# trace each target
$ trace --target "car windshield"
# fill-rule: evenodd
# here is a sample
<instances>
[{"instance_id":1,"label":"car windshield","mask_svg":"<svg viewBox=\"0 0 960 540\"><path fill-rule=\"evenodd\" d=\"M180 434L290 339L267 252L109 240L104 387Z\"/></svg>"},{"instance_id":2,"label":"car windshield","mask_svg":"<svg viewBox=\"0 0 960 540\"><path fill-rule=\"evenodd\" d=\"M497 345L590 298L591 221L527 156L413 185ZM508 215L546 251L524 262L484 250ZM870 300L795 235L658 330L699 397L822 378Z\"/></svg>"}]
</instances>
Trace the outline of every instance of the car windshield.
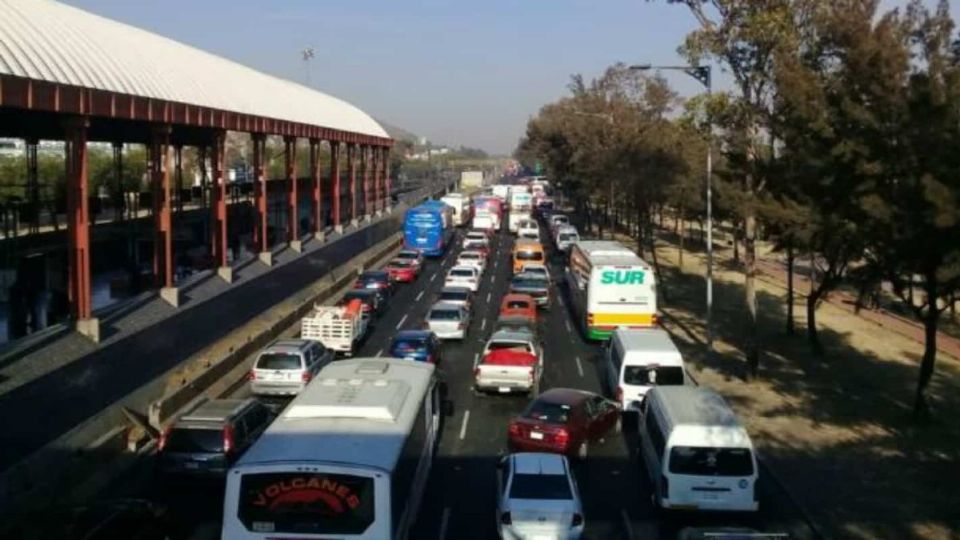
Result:
<instances>
[{"instance_id":1,"label":"car windshield","mask_svg":"<svg viewBox=\"0 0 960 540\"><path fill-rule=\"evenodd\" d=\"M546 500L568 500L572 498L569 481L565 475L541 474L515 474L512 479L510 491L510 498L515 499Z\"/></svg>"},{"instance_id":2,"label":"car windshield","mask_svg":"<svg viewBox=\"0 0 960 540\"><path fill-rule=\"evenodd\" d=\"M209 453L221 452L223 449L223 431L220 429L198 429L176 428L168 433L164 447L164 451L171 452L177 452L192 453L196 452Z\"/></svg>"},{"instance_id":3,"label":"car windshield","mask_svg":"<svg viewBox=\"0 0 960 540\"><path fill-rule=\"evenodd\" d=\"M393 350L400 351L413 351L426 348L428 341L426 337L418 338L409 337L407 338L399 338L394 341Z\"/></svg>"},{"instance_id":4,"label":"car windshield","mask_svg":"<svg viewBox=\"0 0 960 540\"><path fill-rule=\"evenodd\" d=\"M510 300L512 301L507 301L505 307L508 309L528 309L532 306L529 301L521 300Z\"/></svg>"},{"instance_id":5,"label":"car windshield","mask_svg":"<svg viewBox=\"0 0 960 540\"><path fill-rule=\"evenodd\" d=\"M502 350L508 350L516 352L523 352L528 353L532 352L529 344L520 342L510 341L493 341L488 343L487 348L489 351Z\"/></svg>"},{"instance_id":6,"label":"car windshield","mask_svg":"<svg viewBox=\"0 0 960 540\"><path fill-rule=\"evenodd\" d=\"M543 253L539 251L519 251L516 255L517 260L536 261L543 261Z\"/></svg>"},{"instance_id":7,"label":"car windshield","mask_svg":"<svg viewBox=\"0 0 960 540\"><path fill-rule=\"evenodd\" d=\"M406 260L395 260L390 262L390 266L397 268L407 268L413 265L412 261Z\"/></svg>"},{"instance_id":8,"label":"car windshield","mask_svg":"<svg viewBox=\"0 0 960 540\"><path fill-rule=\"evenodd\" d=\"M743 448L721 448L676 446L672 449L670 454L669 469L671 473L688 475L705 476L749 476L753 474L753 464L751 450Z\"/></svg>"},{"instance_id":9,"label":"car windshield","mask_svg":"<svg viewBox=\"0 0 960 540\"><path fill-rule=\"evenodd\" d=\"M257 369L272 370L292 370L301 368L301 359L299 355L284 353L263 353L258 358L256 366Z\"/></svg>"},{"instance_id":10,"label":"car windshield","mask_svg":"<svg viewBox=\"0 0 960 540\"><path fill-rule=\"evenodd\" d=\"M460 321L460 310L437 309L430 311L429 320L434 321Z\"/></svg>"},{"instance_id":11,"label":"car windshield","mask_svg":"<svg viewBox=\"0 0 960 540\"><path fill-rule=\"evenodd\" d=\"M625 366L624 371L623 380L624 384L633 385L680 385L684 384L684 375L683 368L679 366Z\"/></svg>"},{"instance_id":12,"label":"car windshield","mask_svg":"<svg viewBox=\"0 0 960 540\"><path fill-rule=\"evenodd\" d=\"M556 424L563 424L567 423L570 413L570 405L560 404L539 400L534 400L523 413L524 417L547 423Z\"/></svg>"},{"instance_id":13,"label":"car windshield","mask_svg":"<svg viewBox=\"0 0 960 540\"><path fill-rule=\"evenodd\" d=\"M462 253L459 258L461 259L468 260L476 260L481 258L481 255L477 253Z\"/></svg>"}]
</instances>

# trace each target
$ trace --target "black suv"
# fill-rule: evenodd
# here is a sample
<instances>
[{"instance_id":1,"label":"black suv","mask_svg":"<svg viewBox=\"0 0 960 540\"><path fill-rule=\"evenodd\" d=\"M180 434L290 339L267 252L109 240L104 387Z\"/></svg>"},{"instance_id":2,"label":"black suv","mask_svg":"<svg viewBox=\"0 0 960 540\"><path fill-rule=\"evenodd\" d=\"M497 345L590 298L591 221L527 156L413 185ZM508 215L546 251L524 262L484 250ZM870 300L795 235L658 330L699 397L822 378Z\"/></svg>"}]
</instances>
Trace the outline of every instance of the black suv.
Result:
<instances>
[{"instance_id":1,"label":"black suv","mask_svg":"<svg viewBox=\"0 0 960 540\"><path fill-rule=\"evenodd\" d=\"M223 477L229 468L259 436L273 420L274 414L263 404L255 399L219 399L203 401L184 414L162 433L159 444L159 468L161 472L170 475L183 475Z\"/></svg>"}]
</instances>

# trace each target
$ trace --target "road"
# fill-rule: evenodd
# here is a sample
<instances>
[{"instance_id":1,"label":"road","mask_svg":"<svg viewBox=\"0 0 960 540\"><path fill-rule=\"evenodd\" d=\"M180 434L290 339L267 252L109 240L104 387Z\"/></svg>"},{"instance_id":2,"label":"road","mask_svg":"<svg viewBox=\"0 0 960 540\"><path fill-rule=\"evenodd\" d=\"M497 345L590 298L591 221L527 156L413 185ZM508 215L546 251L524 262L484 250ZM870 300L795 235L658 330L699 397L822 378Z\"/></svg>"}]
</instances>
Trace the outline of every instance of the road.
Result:
<instances>
[{"instance_id":1,"label":"road","mask_svg":"<svg viewBox=\"0 0 960 540\"><path fill-rule=\"evenodd\" d=\"M411 539L495 539L495 463L505 451L507 421L524 408L528 398L517 396L477 395L472 389L473 367L496 318L500 298L504 294L511 274L509 259L513 238L502 233L495 239L488 269L476 300L468 340L444 343L442 369L454 407L454 414L446 420L427 490ZM790 533L793 538L814 538L785 493L761 475L761 511L756 515L660 516L650 504L650 487L635 456L636 436L626 426L623 435L611 433L605 441L591 447L587 462L575 466L584 501L587 538L674 538L683 526L746 526L761 530ZM568 311L566 299L558 291L552 308L540 317L545 343L544 388L571 387L600 392L597 360L598 346L583 340ZM122 479L113 487L111 496L130 495L158 498L168 506L186 538L218 538L223 485L179 487L166 492L142 477ZM419 328L459 250L453 249L440 260L429 262L415 284L401 286L359 352L361 356L382 356L396 330ZM562 267L559 260L550 261L555 284L562 278ZM247 395L246 387L239 389L237 396Z\"/></svg>"}]
</instances>

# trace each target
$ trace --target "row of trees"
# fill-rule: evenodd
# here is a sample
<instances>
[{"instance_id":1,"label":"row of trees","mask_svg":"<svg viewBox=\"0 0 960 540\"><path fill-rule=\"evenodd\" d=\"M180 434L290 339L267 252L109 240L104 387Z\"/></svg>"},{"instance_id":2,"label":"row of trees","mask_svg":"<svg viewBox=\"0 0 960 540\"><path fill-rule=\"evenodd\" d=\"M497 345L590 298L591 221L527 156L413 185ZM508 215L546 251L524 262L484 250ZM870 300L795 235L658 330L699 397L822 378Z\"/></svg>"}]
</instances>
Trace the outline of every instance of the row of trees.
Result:
<instances>
[{"instance_id":1,"label":"row of trees","mask_svg":"<svg viewBox=\"0 0 960 540\"><path fill-rule=\"evenodd\" d=\"M662 81L617 65L588 85L575 76L570 96L544 107L530 123L516 154L523 161L542 160L552 175L585 196L577 198L585 205L630 209L642 252L651 237L653 210L665 205L687 220L703 217L702 162L708 140L722 158L717 173L716 214L734 227L743 244L744 297L749 317L744 347L749 376L759 375L761 352L757 332L756 243L761 233L785 252L790 271L797 256L812 261L818 271L807 301L807 334L814 351L822 353L815 320L817 306L833 289L851 283L867 294L886 284L925 328L925 344L914 401L916 414L928 414L926 391L934 372L940 314L953 304L960 286L960 143L960 52L946 1L931 9L914 0L905 9L880 13L879 0L667 0L690 11L699 25L679 48L690 64L717 63L732 80L731 90L687 100L680 115L667 115L678 101ZM788 331L793 332L792 291L788 300ZM708 136L711 123L716 136Z\"/></svg>"}]
</instances>

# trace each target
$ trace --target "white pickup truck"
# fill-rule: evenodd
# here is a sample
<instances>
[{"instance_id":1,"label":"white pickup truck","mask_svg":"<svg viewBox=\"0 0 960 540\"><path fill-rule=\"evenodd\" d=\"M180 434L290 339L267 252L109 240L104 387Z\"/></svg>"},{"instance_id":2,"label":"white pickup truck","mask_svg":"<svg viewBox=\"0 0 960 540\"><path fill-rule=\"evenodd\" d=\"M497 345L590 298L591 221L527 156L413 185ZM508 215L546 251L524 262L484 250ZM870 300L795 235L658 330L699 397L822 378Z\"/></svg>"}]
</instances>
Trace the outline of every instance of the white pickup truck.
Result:
<instances>
[{"instance_id":1,"label":"white pickup truck","mask_svg":"<svg viewBox=\"0 0 960 540\"><path fill-rule=\"evenodd\" d=\"M315 306L314 312L301 320L301 339L320 341L327 348L341 353L346 356L352 356L368 330L368 319L363 316L361 300L353 299L345 306Z\"/></svg>"},{"instance_id":2,"label":"white pickup truck","mask_svg":"<svg viewBox=\"0 0 960 540\"><path fill-rule=\"evenodd\" d=\"M531 333L500 331L494 333L488 341L474 372L476 390L480 392L492 392L505 393L522 392L537 396L539 392L543 360L540 348Z\"/></svg>"}]
</instances>

